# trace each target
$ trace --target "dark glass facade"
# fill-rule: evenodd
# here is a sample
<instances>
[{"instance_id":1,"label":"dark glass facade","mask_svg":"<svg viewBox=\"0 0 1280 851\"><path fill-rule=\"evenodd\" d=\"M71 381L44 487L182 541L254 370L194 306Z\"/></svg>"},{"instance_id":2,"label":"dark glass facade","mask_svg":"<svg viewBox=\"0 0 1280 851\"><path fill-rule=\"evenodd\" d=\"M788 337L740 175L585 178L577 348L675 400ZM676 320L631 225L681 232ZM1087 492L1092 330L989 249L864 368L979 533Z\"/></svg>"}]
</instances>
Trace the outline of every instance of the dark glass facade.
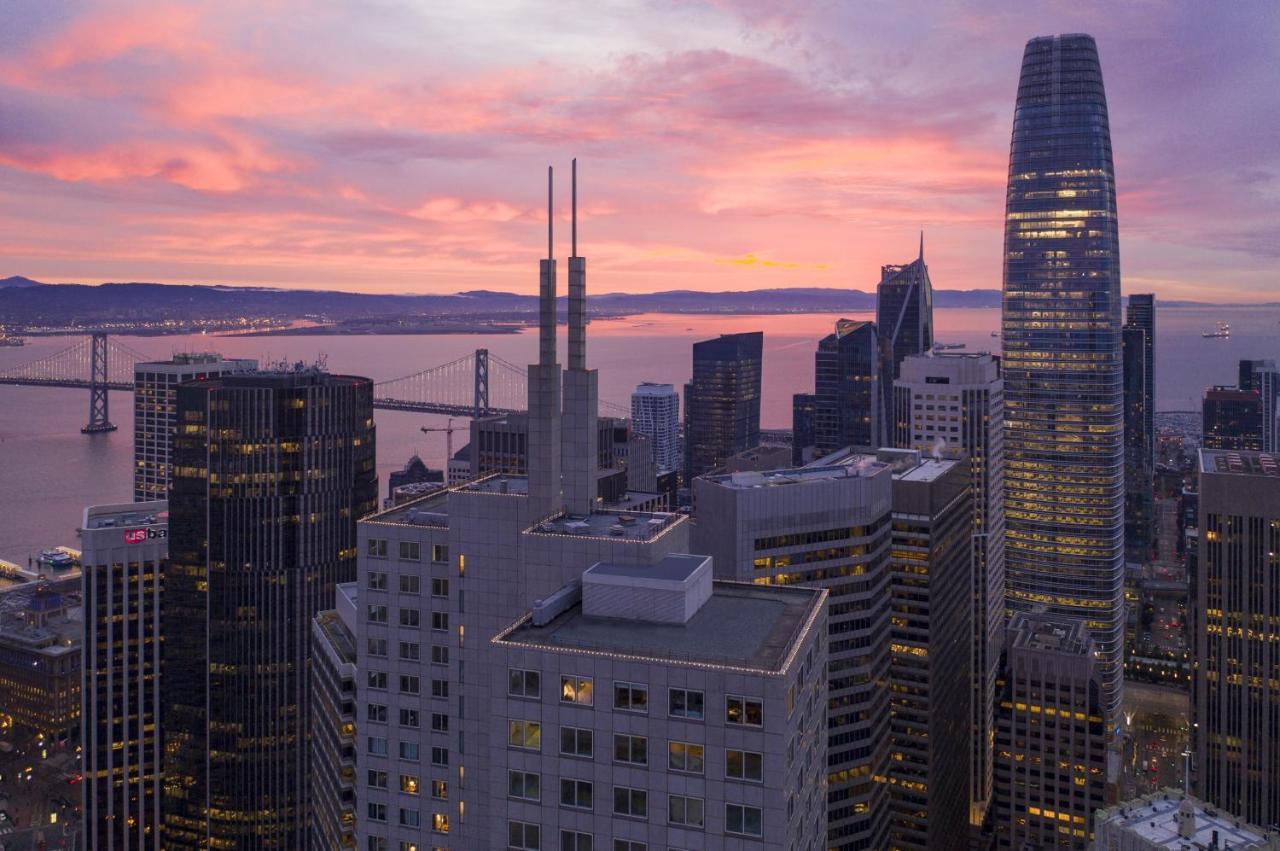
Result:
<instances>
[{"instance_id":1,"label":"dark glass facade","mask_svg":"<svg viewBox=\"0 0 1280 851\"><path fill-rule=\"evenodd\" d=\"M815 384L812 443L816 458L850 446L878 448L881 442L882 408L880 348L876 325L870 322L841 319L837 322L835 332L822 339L815 355Z\"/></svg>"},{"instance_id":2,"label":"dark glass facade","mask_svg":"<svg viewBox=\"0 0 1280 851\"><path fill-rule=\"evenodd\" d=\"M1003 347L1006 411L1007 602L1014 611L1040 607L1086 621L1100 654L1106 712L1118 711L1122 687L1124 455L1120 271L1114 176L1106 99L1096 43L1087 34L1033 38L1025 48L1015 110L1008 179L1004 252Z\"/></svg>"},{"instance_id":3,"label":"dark glass facade","mask_svg":"<svg viewBox=\"0 0 1280 851\"><path fill-rule=\"evenodd\" d=\"M722 466L731 455L759 445L763 332L746 332L727 335L693 344L692 380L685 385L685 481Z\"/></svg>"},{"instance_id":4,"label":"dark glass facade","mask_svg":"<svg viewBox=\"0 0 1280 851\"><path fill-rule=\"evenodd\" d=\"M815 417L817 405L817 397L813 394L794 394L792 418L793 454L792 463L797 466L806 463L805 452L806 448L814 447L814 439Z\"/></svg>"},{"instance_id":5,"label":"dark glass facade","mask_svg":"<svg viewBox=\"0 0 1280 851\"><path fill-rule=\"evenodd\" d=\"M1125 537L1126 559L1132 562L1143 562L1150 549L1154 508L1152 450L1147 442L1146 417L1149 395L1147 391L1147 331L1141 326L1126 324L1122 330L1123 364L1126 498L1125 509Z\"/></svg>"},{"instance_id":6,"label":"dark glass facade","mask_svg":"<svg viewBox=\"0 0 1280 851\"><path fill-rule=\"evenodd\" d=\"M1150 465L1153 472L1156 446L1154 422L1155 406L1154 396L1155 384L1155 313L1154 294L1129 294L1125 325L1142 328L1145 333L1144 357L1143 428L1145 439L1145 444L1150 455Z\"/></svg>"},{"instance_id":7,"label":"dark glass facade","mask_svg":"<svg viewBox=\"0 0 1280 851\"><path fill-rule=\"evenodd\" d=\"M1202 406L1202 445L1208 449L1247 450L1262 450L1262 395L1257 390L1244 390L1234 387L1217 386L1206 391Z\"/></svg>"},{"instance_id":8,"label":"dark glass facade","mask_svg":"<svg viewBox=\"0 0 1280 851\"><path fill-rule=\"evenodd\" d=\"M163 675L164 686L165 774L162 809L165 848L289 849L306 847L311 618L334 605L334 585L356 579L356 519L376 509L375 431L372 414L372 384L368 379L306 371L228 376L185 384L178 389L170 515L170 568L165 580Z\"/></svg>"},{"instance_id":9,"label":"dark glass facade","mask_svg":"<svg viewBox=\"0 0 1280 851\"><path fill-rule=\"evenodd\" d=\"M899 376L902 362L907 356L931 351L934 344L934 331L932 285L923 256L923 239L922 235L919 257L913 262L902 265L886 265L881 268L881 280L877 288L876 321L881 349L880 399L878 425L879 442L888 445L892 442L893 382Z\"/></svg>"}]
</instances>

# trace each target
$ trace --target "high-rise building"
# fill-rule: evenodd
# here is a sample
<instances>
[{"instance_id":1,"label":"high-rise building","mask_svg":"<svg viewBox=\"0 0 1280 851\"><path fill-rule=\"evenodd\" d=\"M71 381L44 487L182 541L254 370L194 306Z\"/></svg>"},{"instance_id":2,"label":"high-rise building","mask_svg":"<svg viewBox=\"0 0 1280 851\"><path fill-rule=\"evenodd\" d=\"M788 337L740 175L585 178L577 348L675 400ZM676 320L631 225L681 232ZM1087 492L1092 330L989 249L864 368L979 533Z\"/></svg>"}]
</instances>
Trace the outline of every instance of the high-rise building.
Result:
<instances>
[{"instance_id":1,"label":"high-rise building","mask_svg":"<svg viewBox=\"0 0 1280 851\"><path fill-rule=\"evenodd\" d=\"M875 323L841 319L836 324L834 332L820 340L815 356L815 392L813 396L812 436L813 456L818 458L851 446L875 448L880 444L882 432L881 354ZM808 397L799 394L794 400L804 405ZM801 453L807 447L799 446Z\"/></svg>"},{"instance_id":2,"label":"high-rise building","mask_svg":"<svg viewBox=\"0 0 1280 851\"><path fill-rule=\"evenodd\" d=\"M973 498L971 620L973 626L970 657L972 722L970 788L970 825L982 825L992 796L996 683L1005 628L1004 403L999 361L990 354L949 353L906 357L895 385L896 445L951 457L962 455L968 464Z\"/></svg>"},{"instance_id":3,"label":"high-rise building","mask_svg":"<svg viewBox=\"0 0 1280 851\"><path fill-rule=\"evenodd\" d=\"M760 411L763 332L745 332L726 335L693 344L692 380L684 386L685 446L684 470L686 482L721 466L729 456L757 445L760 439Z\"/></svg>"},{"instance_id":4,"label":"high-rise building","mask_svg":"<svg viewBox=\"0 0 1280 851\"><path fill-rule=\"evenodd\" d=\"M81 785L86 847L111 851L161 848L160 808L162 771L161 684L161 591L168 560L167 501L152 501L87 507L80 531L84 620L81 731L83 781Z\"/></svg>"},{"instance_id":5,"label":"high-rise building","mask_svg":"<svg viewBox=\"0 0 1280 851\"><path fill-rule=\"evenodd\" d=\"M876 322L881 350L879 360L880 402L878 406L877 434L884 438L868 445L878 446L889 441L893 433L893 386L904 358L930 352L934 345L933 297L931 280L923 256L924 238L921 232L919 258L907 264L882 266L876 301Z\"/></svg>"},{"instance_id":6,"label":"high-rise building","mask_svg":"<svg viewBox=\"0 0 1280 851\"><path fill-rule=\"evenodd\" d=\"M1003 691L998 711L994 826L998 849L1059 848L1086 851L1092 838L1092 814L1106 803L1108 738L1105 701L1106 685L1094 644L1084 621L1043 613L1018 613L1013 616L1006 641Z\"/></svg>"},{"instance_id":7,"label":"high-rise building","mask_svg":"<svg viewBox=\"0 0 1280 851\"><path fill-rule=\"evenodd\" d=\"M1151 455L1150 465L1153 473L1156 444L1156 438L1154 425L1155 405L1155 294L1135 294L1128 295L1126 318L1126 326L1142 328L1145 333L1143 362L1144 366L1143 399L1142 405L1144 441Z\"/></svg>"},{"instance_id":8,"label":"high-rise building","mask_svg":"<svg viewBox=\"0 0 1280 851\"><path fill-rule=\"evenodd\" d=\"M1125 544L1127 561L1141 563L1146 560L1150 549L1154 519L1154 485L1153 448L1147 442L1149 435L1146 428L1146 407L1150 400L1146 385L1149 371L1146 362L1149 352L1146 329L1136 324L1126 324L1122 330L1124 405L1125 495Z\"/></svg>"},{"instance_id":9,"label":"high-rise building","mask_svg":"<svg viewBox=\"0 0 1280 851\"><path fill-rule=\"evenodd\" d=\"M891 699L889 798L891 812L890 847L897 849L967 848L970 813L971 730L970 725L972 623L971 584L973 513L969 465L962 461L923 458L916 450L881 449L876 456L893 468L892 594L890 687Z\"/></svg>"},{"instance_id":10,"label":"high-rise building","mask_svg":"<svg viewBox=\"0 0 1280 851\"><path fill-rule=\"evenodd\" d=\"M1260 451L1262 447L1263 437L1262 395L1257 390L1226 386L1213 386L1206 391L1202 405L1202 447L1211 449Z\"/></svg>"},{"instance_id":11,"label":"high-rise building","mask_svg":"<svg viewBox=\"0 0 1280 851\"><path fill-rule=\"evenodd\" d=\"M696 513L692 551L711 555L717 577L768 585L802 584L826 589L830 595L827 730L827 849L888 848L888 797L886 783L889 770L890 577L892 474L888 465L869 455L846 454L830 465L823 459L807 467L702 477L694 482Z\"/></svg>"},{"instance_id":12,"label":"high-rise building","mask_svg":"<svg viewBox=\"0 0 1280 851\"><path fill-rule=\"evenodd\" d=\"M1053 612L1086 620L1100 653L1107 714L1117 713L1121 701L1124 621L1124 446L1118 226L1107 107L1096 43L1088 34L1033 38L1025 48L1013 125L1005 224L1002 365L1005 381L1006 433L1007 603L1014 611L1046 606Z\"/></svg>"},{"instance_id":13,"label":"high-rise building","mask_svg":"<svg viewBox=\"0 0 1280 851\"><path fill-rule=\"evenodd\" d=\"M310 773L308 777L310 808L310 849L356 849L357 727L356 681L357 676L355 636L358 622L356 582L336 585L335 608L319 612L313 619L311 631L312 648L310 760Z\"/></svg>"},{"instance_id":14,"label":"high-rise building","mask_svg":"<svg viewBox=\"0 0 1280 851\"><path fill-rule=\"evenodd\" d=\"M653 448L653 457L658 471L676 470L681 466L681 456L679 446L679 396L673 385L645 382L637 386L631 397L631 410L632 426L636 432L647 437Z\"/></svg>"},{"instance_id":15,"label":"high-rise building","mask_svg":"<svg viewBox=\"0 0 1280 851\"><path fill-rule=\"evenodd\" d=\"M1271 452L1280 452L1280 373L1273 359L1253 359L1239 361L1239 388L1243 390L1253 390L1259 392L1261 411L1262 451Z\"/></svg>"},{"instance_id":16,"label":"high-rise building","mask_svg":"<svg viewBox=\"0 0 1280 851\"><path fill-rule=\"evenodd\" d=\"M1193 735L1197 770L1196 787L1198 795L1255 824L1273 825L1280 821L1280 688L1274 686L1280 663L1280 456L1268 453L1203 449L1199 452L1199 544L1191 597L1194 628Z\"/></svg>"},{"instance_id":17,"label":"high-rise building","mask_svg":"<svg viewBox=\"0 0 1280 851\"><path fill-rule=\"evenodd\" d=\"M226 359L215 353L193 353L177 353L169 361L141 362L135 365L134 384L134 501L167 499L170 476L170 454L176 418L176 388L185 381L256 369L257 361L250 359Z\"/></svg>"},{"instance_id":18,"label":"high-rise building","mask_svg":"<svg viewBox=\"0 0 1280 851\"><path fill-rule=\"evenodd\" d=\"M165 578L163 615L164 844L166 848L297 848L306 846L310 719L311 624L316 612L333 607L335 585L356 578L356 519L376 510L378 497L371 380L301 368L296 371L236 374L185 383L178 390L170 508L170 569Z\"/></svg>"},{"instance_id":19,"label":"high-rise building","mask_svg":"<svg viewBox=\"0 0 1280 851\"><path fill-rule=\"evenodd\" d=\"M793 394L792 444L793 450L791 463L795 466L800 466L813 460L815 452L815 421L817 409L817 398L815 394Z\"/></svg>"}]
</instances>

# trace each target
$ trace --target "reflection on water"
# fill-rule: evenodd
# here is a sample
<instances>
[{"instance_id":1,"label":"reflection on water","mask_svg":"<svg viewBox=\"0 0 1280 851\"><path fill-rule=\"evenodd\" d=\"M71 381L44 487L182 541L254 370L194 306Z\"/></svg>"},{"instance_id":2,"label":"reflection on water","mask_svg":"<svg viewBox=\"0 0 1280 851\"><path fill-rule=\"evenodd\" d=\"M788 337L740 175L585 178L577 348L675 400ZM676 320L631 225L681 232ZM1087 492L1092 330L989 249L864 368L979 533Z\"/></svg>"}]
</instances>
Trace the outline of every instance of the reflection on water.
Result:
<instances>
[{"instance_id":1,"label":"reflection on water","mask_svg":"<svg viewBox=\"0 0 1280 851\"><path fill-rule=\"evenodd\" d=\"M88 391L0 387L0 557L25 563L27 555L52 544L71 544L85 504L131 499L132 395L111 393L112 418L121 430L88 438L79 433L87 414ZM840 314L732 315L643 315L591 322L587 359L600 373L601 400L627 406L633 386L644 380L683 384L690 375L691 343L723 333L756 330L765 331L762 420L765 427L790 427L790 395L813 390L813 351L819 338L831 331ZM129 347L162 359L178 351L213 350L232 356L311 361L324 354L331 370L386 380L445 363L481 346L517 365L535 357L536 335L528 331L514 335L249 337L204 335L120 338ZM1234 382L1239 358L1280 358L1280 308L1160 308L1157 318L1157 410L1197 409L1205 385ZM377 411L379 474L385 490L386 475L418 451L431 466L439 466L445 453L444 435L419 433L421 425L443 425L443 418L399 412ZM965 343L968 351L998 350L999 309L948 309L935 312L940 343ZM0 348L0 367L31 361L66 347L69 338L31 338L23 348ZM1232 324L1230 339L1202 339L1200 332L1221 320ZM852 312L844 317L869 320L870 312Z\"/></svg>"}]
</instances>

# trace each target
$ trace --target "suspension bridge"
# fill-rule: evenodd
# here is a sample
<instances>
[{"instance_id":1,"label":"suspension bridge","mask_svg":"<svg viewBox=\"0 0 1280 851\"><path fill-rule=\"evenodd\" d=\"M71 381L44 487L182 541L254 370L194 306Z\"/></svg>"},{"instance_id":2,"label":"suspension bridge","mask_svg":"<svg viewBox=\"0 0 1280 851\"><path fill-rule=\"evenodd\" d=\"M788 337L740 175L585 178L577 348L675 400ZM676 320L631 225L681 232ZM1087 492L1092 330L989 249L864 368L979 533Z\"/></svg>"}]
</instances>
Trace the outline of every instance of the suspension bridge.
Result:
<instances>
[{"instance_id":1,"label":"suspension bridge","mask_svg":"<svg viewBox=\"0 0 1280 851\"><path fill-rule=\"evenodd\" d=\"M482 348L452 361L397 378L375 382L374 408L461 417L480 417L523 412L527 403L527 370L505 360ZM108 391L133 391L135 364L158 360L114 340L106 333L94 332L72 345L36 360L0 369L0 385L88 389L90 395L88 424L81 430L87 434L116 430L109 417ZM629 415L625 408L602 401L599 406L616 415Z\"/></svg>"}]
</instances>

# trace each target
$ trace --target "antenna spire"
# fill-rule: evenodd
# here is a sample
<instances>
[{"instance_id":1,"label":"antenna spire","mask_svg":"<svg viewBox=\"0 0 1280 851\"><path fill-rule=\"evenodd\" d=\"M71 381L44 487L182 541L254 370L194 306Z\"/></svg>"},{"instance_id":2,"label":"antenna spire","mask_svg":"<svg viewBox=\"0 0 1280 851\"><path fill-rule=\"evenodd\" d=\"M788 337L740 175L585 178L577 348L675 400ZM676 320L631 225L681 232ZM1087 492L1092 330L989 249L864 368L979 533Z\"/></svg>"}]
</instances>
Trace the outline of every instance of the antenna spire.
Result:
<instances>
[{"instance_id":1,"label":"antenna spire","mask_svg":"<svg viewBox=\"0 0 1280 851\"><path fill-rule=\"evenodd\" d=\"M576 211L577 209L576 200L576 157L571 160L571 232L572 256L577 257L576 229L577 221Z\"/></svg>"},{"instance_id":2,"label":"antenna spire","mask_svg":"<svg viewBox=\"0 0 1280 851\"><path fill-rule=\"evenodd\" d=\"M547 214L548 238L548 259L554 259L553 248L553 168L549 164L548 169L548 191Z\"/></svg>"},{"instance_id":3,"label":"antenna spire","mask_svg":"<svg viewBox=\"0 0 1280 851\"><path fill-rule=\"evenodd\" d=\"M920 232L920 234L919 260L923 262L924 243L923 228Z\"/></svg>"}]
</instances>

